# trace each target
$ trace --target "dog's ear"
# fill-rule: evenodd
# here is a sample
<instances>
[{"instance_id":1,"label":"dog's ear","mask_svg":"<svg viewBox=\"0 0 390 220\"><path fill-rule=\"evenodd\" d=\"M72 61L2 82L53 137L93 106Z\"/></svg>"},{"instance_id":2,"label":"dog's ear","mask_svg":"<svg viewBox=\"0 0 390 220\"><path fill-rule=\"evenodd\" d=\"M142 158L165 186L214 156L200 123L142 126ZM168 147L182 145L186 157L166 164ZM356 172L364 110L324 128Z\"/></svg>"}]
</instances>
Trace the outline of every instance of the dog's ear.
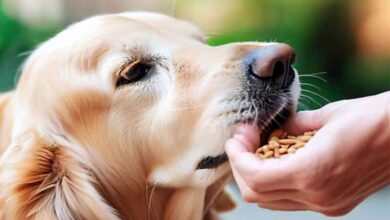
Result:
<instances>
[{"instance_id":1,"label":"dog's ear","mask_svg":"<svg viewBox=\"0 0 390 220\"><path fill-rule=\"evenodd\" d=\"M225 190L223 190L216 198L215 200L214 207L217 212L225 212L233 210L236 206L236 204L234 200L230 194Z\"/></svg>"},{"instance_id":2,"label":"dog's ear","mask_svg":"<svg viewBox=\"0 0 390 220\"><path fill-rule=\"evenodd\" d=\"M35 133L31 133L21 137L10 146L3 158L7 158L7 161L1 161L4 169L1 177L3 180L3 193L6 199L3 205L4 210L6 210L4 219L37 219L41 220L64 219L119 219L113 208L108 205L98 191L98 184L93 174L85 152L75 146L67 146L69 143L59 143L40 136Z\"/></svg>"},{"instance_id":3,"label":"dog's ear","mask_svg":"<svg viewBox=\"0 0 390 220\"><path fill-rule=\"evenodd\" d=\"M226 175L222 177L216 182L207 188L205 202L205 209L204 207L205 215L205 219L209 220L218 219L218 213L221 212L229 211L235 208L236 204L228 192L226 192L224 188L225 188L226 184L230 182L231 178L231 174L226 174Z\"/></svg>"}]
</instances>

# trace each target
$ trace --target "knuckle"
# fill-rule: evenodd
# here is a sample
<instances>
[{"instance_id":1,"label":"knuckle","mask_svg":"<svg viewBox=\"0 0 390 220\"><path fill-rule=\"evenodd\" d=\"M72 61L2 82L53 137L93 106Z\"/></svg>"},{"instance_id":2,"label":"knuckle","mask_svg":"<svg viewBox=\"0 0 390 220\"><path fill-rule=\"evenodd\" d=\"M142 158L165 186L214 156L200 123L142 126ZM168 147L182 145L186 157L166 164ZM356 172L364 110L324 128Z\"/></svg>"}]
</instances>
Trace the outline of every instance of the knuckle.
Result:
<instances>
[{"instance_id":1,"label":"knuckle","mask_svg":"<svg viewBox=\"0 0 390 220\"><path fill-rule=\"evenodd\" d=\"M264 177L258 176L258 174L255 174L253 175L249 178L248 179L247 183L248 187L254 191L258 191L257 190L259 187L260 183L259 181Z\"/></svg>"},{"instance_id":2,"label":"knuckle","mask_svg":"<svg viewBox=\"0 0 390 220\"><path fill-rule=\"evenodd\" d=\"M257 202L257 198L256 197L253 193L248 190L242 190L241 195L242 193L242 197L244 201L249 203L253 203Z\"/></svg>"},{"instance_id":3,"label":"knuckle","mask_svg":"<svg viewBox=\"0 0 390 220\"><path fill-rule=\"evenodd\" d=\"M256 191L257 187L257 183L253 181L249 181L247 184L249 188L255 191Z\"/></svg>"},{"instance_id":4,"label":"knuckle","mask_svg":"<svg viewBox=\"0 0 390 220\"><path fill-rule=\"evenodd\" d=\"M323 211L322 212L323 214L328 216L330 217L334 217L343 216L347 214L352 211L356 204L352 204L351 206L349 203L349 205L341 207L335 208L326 209Z\"/></svg>"},{"instance_id":5,"label":"knuckle","mask_svg":"<svg viewBox=\"0 0 390 220\"><path fill-rule=\"evenodd\" d=\"M300 177L295 179L295 184L299 190L304 191L316 191L319 187L319 183L318 179L314 177L310 174L311 175L305 174Z\"/></svg>"},{"instance_id":6,"label":"knuckle","mask_svg":"<svg viewBox=\"0 0 390 220\"><path fill-rule=\"evenodd\" d=\"M323 214L330 217L337 217L345 215L349 213L351 211L347 209L336 209L334 210L330 210L322 211Z\"/></svg>"},{"instance_id":7,"label":"knuckle","mask_svg":"<svg viewBox=\"0 0 390 220\"><path fill-rule=\"evenodd\" d=\"M261 208L271 210L277 210L273 207L268 205L269 204L263 203L258 203L258 206Z\"/></svg>"},{"instance_id":8,"label":"knuckle","mask_svg":"<svg viewBox=\"0 0 390 220\"><path fill-rule=\"evenodd\" d=\"M312 123L314 128L317 129L319 129L321 127L323 118L323 112L319 110L315 111L314 111L312 119Z\"/></svg>"},{"instance_id":9,"label":"knuckle","mask_svg":"<svg viewBox=\"0 0 390 220\"><path fill-rule=\"evenodd\" d=\"M318 207L323 209L327 209L332 207L334 206L334 202L333 197L332 197L328 194L322 193L324 194L322 194L312 197L311 202L313 204Z\"/></svg>"}]
</instances>

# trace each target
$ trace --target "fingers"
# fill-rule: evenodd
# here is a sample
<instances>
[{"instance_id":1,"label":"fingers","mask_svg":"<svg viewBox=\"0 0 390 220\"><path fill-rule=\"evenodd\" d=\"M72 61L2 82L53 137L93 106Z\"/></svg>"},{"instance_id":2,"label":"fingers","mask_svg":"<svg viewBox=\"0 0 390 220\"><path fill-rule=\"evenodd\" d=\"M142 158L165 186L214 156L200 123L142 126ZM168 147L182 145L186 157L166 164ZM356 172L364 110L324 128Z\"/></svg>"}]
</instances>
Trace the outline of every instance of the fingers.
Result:
<instances>
[{"instance_id":1,"label":"fingers","mask_svg":"<svg viewBox=\"0 0 390 220\"><path fill-rule=\"evenodd\" d=\"M250 203L254 203L259 202L258 198L258 194L249 187L242 178L236 170L232 166L232 170L234 178L240 190L242 198L245 199L243 200Z\"/></svg>"},{"instance_id":2,"label":"fingers","mask_svg":"<svg viewBox=\"0 0 390 220\"><path fill-rule=\"evenodd\" d=\"M277 201L282 200L287 200L285 199L293 200L296 202L298 202L303 203L301 202L305 200L305 194L302 192L298 190L292 189L282 189L280 190L266 191L258 193L257 196L258 200L256 200L260 203L268 203Z\"/></svg>"},{"instance_id":3,"label":"fingers","mask_svg":"<svg viewBox=\"0 0 390 220\"><path fill-rule=\"evenodd\" d=\"M282 158L277 161L273 160L261 160L254 155L250 149L254 147L250 145L250 141L246 140L246 137L242 135L235 135L232 139L228 140L225 147L232 167L238 173L242 179L250 189L257 192L262 191L266 191L283 188L293 187L291 184L291 178L294 174L295 165L287 163L287 158Z\"/></svg>"},{"instance_id":4,"label":"fingers","mask_svg":"<svg viewBox=\"0 0 390 220\"><path fill-rule=\"evenodd\" d=\"M256 192L251 189L245 182L235 169L233 168L232 170L234 178L240 190L242 198L247 202L252 203L260 203L264 204L268 203L272 203L276 201L288 199L295 200L298 202L305 199L300 198L304 196L302 194L300 191L296 190L280 190L261 192Z\"/></svg>"},{"instance_id":5,"label":"fingers","mask_svg":"<svg viewBox=\"0 0 390 220\"><path fill-rule=\"evenodd\" d=\"M290 211L308 210L308 207L304 204L294 201L286 199L285 200L281 200L270 202L264 203L260 203L258 204L260 207L273 210Z\"/></svg>"},{"instance_id":6,"label":"fingers","mask_svg":"<svg viewBox=\"0 0 390 220\"><path fill-rule=\"evenodd\" d=\"M321 128L323 125L322 113L321 110L316 110L312 111L303 111L299 112L290 118L288 119L283 128L287 133L294 135L298 135L303 133L307 131L317 130Z\"/></svg>"}]
</instances>

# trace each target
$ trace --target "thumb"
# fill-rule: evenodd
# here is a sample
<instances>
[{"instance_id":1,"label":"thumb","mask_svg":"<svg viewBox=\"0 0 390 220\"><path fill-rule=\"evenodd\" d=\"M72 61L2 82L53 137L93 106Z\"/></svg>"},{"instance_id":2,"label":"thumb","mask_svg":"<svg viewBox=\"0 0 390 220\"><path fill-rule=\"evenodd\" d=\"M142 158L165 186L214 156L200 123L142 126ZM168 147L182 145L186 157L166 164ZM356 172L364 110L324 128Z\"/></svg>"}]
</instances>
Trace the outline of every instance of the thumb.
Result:
<instances>
[{"instance_id":1,"label":"thumb","mask_svg":"<svg viewBox=\"0 0 390 220\"><path fill-rule=\"evenodd\" d=\"M314 130L318 130L324 126L328 121L332 117L340 111L340 107L349 102L349 100L343 100L341 101L334 102L326 105L319 109L310 111L302 111L297 113L289 118L283 127L284 130L289 133L295 135L301 134L304 132Z\"/></svg>"},{"instance_id":2,"label":"thumb","mask_svg":"<svg viewBox=\"0 0 390 220\"><path fill-rule=\"evenodd\" d=\"M321 128L324 124L323 115L323 111L319 110L309 111L302 111L297 113L289 118L284 125L283 128L287 133L294 135L302 134L304 132L308 131L317 130Z\"/></svg>"}]
</instances>

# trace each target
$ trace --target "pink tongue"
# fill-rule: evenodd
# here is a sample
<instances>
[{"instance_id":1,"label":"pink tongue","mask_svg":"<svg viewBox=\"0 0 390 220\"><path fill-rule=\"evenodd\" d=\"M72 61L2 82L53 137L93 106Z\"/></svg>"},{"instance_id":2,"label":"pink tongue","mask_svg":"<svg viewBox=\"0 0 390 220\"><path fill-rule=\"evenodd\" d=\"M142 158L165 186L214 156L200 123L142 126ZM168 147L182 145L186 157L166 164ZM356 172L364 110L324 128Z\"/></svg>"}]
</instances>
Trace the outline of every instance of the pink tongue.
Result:
<instances>
[{"instance_id":1,"label":"pink tongue","mask_svg":"<svg viewBox=\"0 0 390 220\"><path fill-rule=\"evenodd\" d=\"M239 134L245 136L247 139L249 141L257 147L260 145L260 132L258 128L258 126L250 124L243 123L239 123L238 125L237 123L236 129L234 134Z\"/></svg>"}]
</instances>

